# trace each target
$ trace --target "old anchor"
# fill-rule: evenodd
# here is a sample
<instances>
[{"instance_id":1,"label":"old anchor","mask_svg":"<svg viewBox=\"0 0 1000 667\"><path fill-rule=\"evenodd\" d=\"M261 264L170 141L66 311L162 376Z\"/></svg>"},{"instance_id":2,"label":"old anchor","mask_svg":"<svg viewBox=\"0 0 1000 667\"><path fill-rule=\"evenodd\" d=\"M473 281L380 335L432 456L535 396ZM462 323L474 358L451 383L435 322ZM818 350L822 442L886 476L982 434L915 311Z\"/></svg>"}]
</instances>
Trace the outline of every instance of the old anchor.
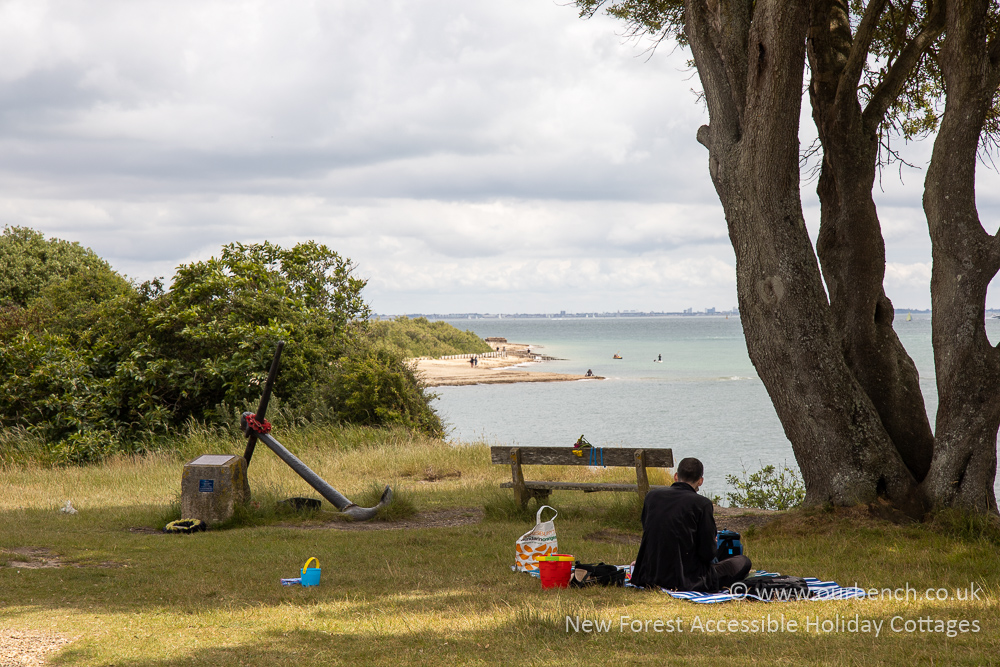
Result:
<instances>
[{"instance_id":1,"label":"old anchor","mask_svg":"<svg viewBox=\"0 0 1000 667\"><path fill-rule=\"evenodd\" d=\"M283 460L297 474L340 511L357 521L365 521L374 517L379 509L392 502L392 487L386 486L379 503L373 507L359 507L331 486L282 445L270 434L271 426L265 417L273 384L277 374L280 356L284 345L284 341L279 341L256 413L244 412L241 419L241 428L248 439L247 445L243 457L249 467L257 440L262 442Z\"/></svg>"}]
</instances>

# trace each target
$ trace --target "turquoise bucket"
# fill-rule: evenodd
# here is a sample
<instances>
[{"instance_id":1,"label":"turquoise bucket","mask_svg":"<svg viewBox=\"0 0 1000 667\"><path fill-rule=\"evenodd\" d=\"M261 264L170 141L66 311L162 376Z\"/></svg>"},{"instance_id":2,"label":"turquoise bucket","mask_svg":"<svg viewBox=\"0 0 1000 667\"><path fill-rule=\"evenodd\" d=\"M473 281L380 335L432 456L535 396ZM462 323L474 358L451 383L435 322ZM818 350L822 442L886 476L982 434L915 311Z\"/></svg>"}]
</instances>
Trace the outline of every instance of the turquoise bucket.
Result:
<instances>
[{"instance_id":1,"label":"turquoise bucket","mask_svg":"<svg viewBox=\"0 0 1000 667\"><path fill-rule=\"evenodd\" d=\"M321 571L318 560L314 557L310 557L306 562L301 570L301 586L316 586L320 583ZM310 567L310 563L315 561L317 567Z\"/></svg>"}]
</instances>

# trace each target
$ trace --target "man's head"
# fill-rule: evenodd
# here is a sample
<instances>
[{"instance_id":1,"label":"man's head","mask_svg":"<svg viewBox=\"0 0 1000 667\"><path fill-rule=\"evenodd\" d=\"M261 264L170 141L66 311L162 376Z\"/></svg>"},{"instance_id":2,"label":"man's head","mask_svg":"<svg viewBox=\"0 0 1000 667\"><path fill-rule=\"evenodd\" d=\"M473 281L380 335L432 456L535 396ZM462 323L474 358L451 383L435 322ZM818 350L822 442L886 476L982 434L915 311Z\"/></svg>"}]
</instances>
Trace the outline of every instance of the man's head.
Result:
<instances>
[{"instance_id":1,"label":"man's head","mask_svg":"<svg viewBox=\"0 0 1000 667\"><path fill-rule=\"evenodd\" d=\"M703 475L704 467L701 461L696 458L690 457L681 460L676 469L674 476L675 481L688 483L696 492L704 482Z\"/></svg>"}]
</instances>

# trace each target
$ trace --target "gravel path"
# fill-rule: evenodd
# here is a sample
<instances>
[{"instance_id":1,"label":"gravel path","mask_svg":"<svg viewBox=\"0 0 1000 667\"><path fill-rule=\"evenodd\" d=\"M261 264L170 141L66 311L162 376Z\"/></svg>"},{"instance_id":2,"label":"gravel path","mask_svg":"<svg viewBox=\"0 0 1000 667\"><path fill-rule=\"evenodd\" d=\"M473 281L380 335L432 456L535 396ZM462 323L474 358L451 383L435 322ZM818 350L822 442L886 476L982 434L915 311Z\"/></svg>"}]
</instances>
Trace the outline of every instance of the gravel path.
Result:
<instances>
[{"instance_id":1,"label":"gravel path","mask_svg":"<svg viewBox=\"0 0 1000 667\"><path fill-rule=\"evenodd\" d=\"M21 631L4 628L0 630L0 667L22 667L42 665L47 664L47 655L59 650L72 640L62 635L41 633L32 631Z\"/></svg>"}]
</instances>

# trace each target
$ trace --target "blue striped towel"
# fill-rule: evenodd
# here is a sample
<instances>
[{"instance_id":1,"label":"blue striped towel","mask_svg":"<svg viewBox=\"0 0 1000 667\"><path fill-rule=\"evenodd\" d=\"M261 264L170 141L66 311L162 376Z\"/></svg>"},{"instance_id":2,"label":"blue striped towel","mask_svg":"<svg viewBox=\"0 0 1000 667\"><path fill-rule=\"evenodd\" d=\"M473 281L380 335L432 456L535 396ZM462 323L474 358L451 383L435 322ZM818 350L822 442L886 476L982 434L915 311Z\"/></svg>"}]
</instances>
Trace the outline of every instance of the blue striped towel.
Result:
<instances>
[{"instance_id":1,"label":"blue striped towel","mask_svg":"<svg viewBox=\"0 0 1000 667\"><path fill-rule=\"evenodd\" d=\"M824 581L811 577L804 577L809 590L808 601L857 599L866 597L864 589L853 587L842 587L832 581ZM700 604L707 604L745 599L751 599L764 602L778 602L781 598L764 599L754 595L735 594L728 591L724 591L716 593L708 593L689 591L676 591L660 589L673 597L686 600ZM771 573L763 571L756 571L753 575L768 575L775 576L779 573ZM631 573L630 566L623 566L630 578ZM625 584L629 587L634 587L629 582Z\"/></svg>"},{"instance_id":2,"label":"blue striped towel","mask_svg":"<svg viewBox=\"0 0 1000 667\"><path fill-rule=\"evenodd\" d=\"M866 597L864 589L855 587L842 587L832 581L824 581L811 577L805 577L809 592L809 597L805 600L812 601L857 599ZM751 599L763 602L777 602L782 600L775 598L768 600L752 595L735 594L725 591L714 593L708 593L689 591L674 591L666 589L660 590L678 599L682 599L699 604L726 602L744 599ZM623 565L618 568L625 570L627 578L625 588L642 589L631 584L628 580L631 576L631 565ZM779 574L762 571L754 571L752 575L768 575L775 576ZM536 571L528 573L534 577L539 578L539 573ZM511 566L512 571L516 571L516 566Z\"/></svg>"}]
</instances>

